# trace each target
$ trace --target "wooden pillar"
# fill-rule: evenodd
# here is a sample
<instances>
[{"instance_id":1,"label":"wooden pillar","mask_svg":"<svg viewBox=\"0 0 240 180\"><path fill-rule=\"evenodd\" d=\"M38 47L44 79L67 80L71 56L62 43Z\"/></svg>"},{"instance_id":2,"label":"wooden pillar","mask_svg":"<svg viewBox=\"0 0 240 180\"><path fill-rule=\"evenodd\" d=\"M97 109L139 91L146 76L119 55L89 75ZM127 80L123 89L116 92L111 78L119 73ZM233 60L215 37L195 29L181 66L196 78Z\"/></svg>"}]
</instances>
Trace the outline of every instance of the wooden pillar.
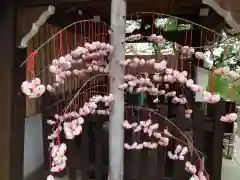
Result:
<instances>
[{"instance_id":1,"label":"wooden pillar","mask_svg":"<svg viewBox=\"0 0 240 180\"><path fill-rule=\"evenodd\" d=\"M1 65L0 66L0 111L0 138L1 136L0 145L0 152L1 156L0 165L0 180L23 180L23 174L24 140L24 132L25 110L25 96L21 92L20 85L21 87L21 82L25 80L26 73L25 68L19 68L21 62L26 57L25 50L18 50L15 43L16 37L16 6L13 2L13 0L9 0L6 2L1 1L0 12L0 37L1 41L0 56Z\"/></svg>"},{"instance_id":2,"label":"wooden pillar","mask_svg":"<svg viewBox=\"0 0 240 180\"><path fill-rule=\"evenodd\" d=\"M223 128L223 124L220 120L221 116L223 116L226 112L226 103L225 101L221 101L219 102L213 106L214 110L213 109L214 114L213 115L214 119L213 136L212 152L212 156L211 173L210 171L211 179L213 180L217 180L221 179L222 163L223 145L223 133L224 135Z\"/></svg>"},{"instance_id":3,"label":"wooden pillar","mask_svg":"<svg viewBox=\"0 0 240 180\"><path fill-rule=\"evenodd\" d=\"M123 180L123 159L124 151L123 147L124 141L124 131L122 127L124 120L124 92L118 89L119 85L123 83L124 71L121 66L119 62L125 58L125 47L124 43L125 39L125 27L126 5L126 0L112 0L111 9L111 26L112 30L111 35L111 43L114 47L114 49L110 66L110 93L114 95L114 100L112 108L112 112L110 116L109 133L109 180Z\"/></svg>"}]
</instances>

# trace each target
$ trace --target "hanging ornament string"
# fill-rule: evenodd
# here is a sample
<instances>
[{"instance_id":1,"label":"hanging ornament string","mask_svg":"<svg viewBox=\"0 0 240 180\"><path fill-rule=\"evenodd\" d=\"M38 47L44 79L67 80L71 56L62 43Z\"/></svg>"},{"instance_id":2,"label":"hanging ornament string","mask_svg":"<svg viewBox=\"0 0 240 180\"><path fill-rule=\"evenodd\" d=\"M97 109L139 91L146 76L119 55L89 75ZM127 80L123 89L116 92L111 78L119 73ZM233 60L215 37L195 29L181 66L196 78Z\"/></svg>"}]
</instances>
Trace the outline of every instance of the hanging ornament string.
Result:
<instances>
[{"instance_id":1,"label":"hanging ornament string","mask_svg":"<svg viewBox=\"0 0 240 180\"><path fill-rule=\"evenodd\" d=\"M73 108L74 111L78 110L77 109L77 99L78 98L74 99Z\"/></svg>"},{"instance_id":2,"label":"hanging ornament string","mask_svg":"<svg viewBox=\"0 0 240 180\"><path fill-rule=\"evenodd\" d=\"M157 34L161 34L160 31L160 25L159 28L157 30ZM157 18L159 21L159 17L160 13L157 14Z\"/></svg>"},{"instance_id":3,"label":"hanging ornament string","mask_svg":"<svg viewBox=\"0 0 240 180\"><path fill-rule=\"evenodd\" d=\"M103 42L106 42L105 33L106 35L106 28L104 24L104 34L103 38L104 36Z\"/></svg>"},{"instance_id":4,"label":"hanging ornament string","mask_svg":"<svg viewBox=\"0 0 240 180\"><path fill-rule=\"evenodd\" d=\"M69 108L69 112L72 112L72 104L75 104L73 103L72 103ZM70 115L69 122L72 122L72 119ZM70 99L72 97L70 94Z\"/></svg>"},{"instance_id":5,"label":"hanging ornament string","mask_svg":"<svg viewBox=\"0 0 240 180\"><path fill-rule=\"evenodd\" d=\"M190 80L192 76L192 61L191 63L192 59L190 57L189 62L189 76ZM188 47L192 47L192 29L191 27L190 40L190 46Z\"/></svg>"},{"instance_id":6,"label":"hanging ornament string","mask_svg":"<svg viewBox=\"0 0 240 180\"><path fill-rule=\"evenodd\" d=\"M97 23L98 27L98 41L102 41L100 40L101 38L101 34L100 36L101 30L100 29L100 25L101 24Z\"/></svg>"},{"instance_id":7,"label":"hanging ornament string","mask_svg":"<svg viewBox=\"0 0 240 180\"><path fill-rule=\"evenodd\" d=\"M69 43L68 38L68 31L66 31L66 50L67 48L66 52L69 53L70 51L68 41Z\"/></svg>"},{"instance_id":8,"label":"hanging ornament string","mask_svg":"<svg viewBox=\"0 0 240 180\"><path fill-rule=\"evenodd\" d=\"M188 35L188 31L186 29L185 36L184 45L186 46L187 45ZM184 66L184 61L183 63L184 59L182 57L181 59L181 69L183 72ZM185 56L186 56L186 55L185 54Z\"/></svg>"},{"instance_id":9,"label":"hanging ornament string","mask_svg":"<svg viewBox=\"0 0 240 180\"><path fill-rule=\"evenodd\" d=\"M91 30L90 25L91 27L91 21L88 21L88 38L90 43L91 41Z\"/></svg>"},{"instance_id":10,"label":"hanging ornament string","mask_svg":"<svg viewBox=\"0 0 240 180\"><path fill-rule=\"evenodd\" d=\"M204 172L206 176L206 179L209 180L210 180L210 177L206 170L206 168L204 166L204 156L202 160L200 157L198 157L196 165L197 163L199 166L199 172Z\"/></svg>"},{"instance_id":11,"label":"hanging ornament string","mask_svg":"<svg viewBox=\"0 0 240 180\"><path fill-rule=\"evenodd\" d=\"M185 36L184 45L187 45L188 33L188 31L186 29Z\"/></svg>"},{"instance_id":12,"label":"hanging ornament string","mask_svg":"<svg viewBox=\"0 0 240 180\"><path fill-rule=\"evenodd\" d=\"M212 70L212 94L214 94L214 85L215 81L214 83L215 79L214 73L215 69L214 65L213 63Z\"/></svg>"},{"instance_id":13,"label":"hanging ornament string","mask_svg":"<svg viewBox=\"0 0 240 180\"><path fill-rule=\"evenodd\" d=\"M102 28L103 28L102 38L102 42L105 42L105 27L104 24Z\"/></svg>"},{"instance_id":14,"label":"hanging ornament string","mask_svg":"<svg viewBox=\"0 0 240 180\"><path fill-rule=\"evenodd\" d=\"M86 26L85 28L85 22L84 20L83 27L83 37L86 37L86 28L85 30ZM85 38L84 41L86 40Z\"/></svg>"},{"instance_id":15,"label":"hanging ornament string","mask_svg":"<svg viewBox=\"0 0 240 180\"><path fill-rule=\"evenodd\" d=\"M57 56L56 51L56 38L54 36L53 43L53 48L54 58L56 58L56 54ZM55 34L55 30L54 28L54 32Z\"/></svg>"},{"instance_id":16,"label":"hanging ornament string","mask_svg":"<svg viewBox=\"0 0 240 180\"><path fill-rule=\"evenodd\" d=\"M94 21L92 19L91 23L92 35L92 42L96 40L93 39L95 38L94 31Z\"/></svg>"},{"instance_id":17,"label":"hanging ornament string","mask_svg":"<svg viewBox=\"0 0 240 180\"><path fill-rule=\"evenodd\" d=\"M175 64L174 66L174 60L172 59L170 59L170 68L173 69L174 69ZM171 88L172 92L174 88L174 84L172 83L171 83Z\"/></svg>"},{"instance_id":18,"label":"hanging ornament string","mask_svg":"<svg viewBox=\"0 0 240 180\"><path fill-rule=\"evenodd\" d=\"M154 34L155 21L155 18L153 13L152 18L152 34Z\"/></svg>"},{"instance_id":19,"label":"hanging ornament string","mask_svg":"<svg viewBox=\"0 0 240 180\"><path fill-rule=\"evenodd\" d=\"M162 32L161 25L160 27L159 25L160 34L161 36ZM163 17L162 18L162 13L160 13L160 19L159 19L160 21Z\"/></svg>"},{"instance_id":20,"label":"hanging ornament string","mask_svg":"<svg viewBox=\"0 0 240 180\"><path fill-rule=\"evenodd\" d=\"M61 57L59 56L63 56L64 52L63 48L63 44L62 39L63 41L62 35L62 31L59 36L60 37L59 44L60 42L59 52L58 56Z\"/></svg>"},{"instance_id":21,"label":"hanging ornament string","mask_svg":"<svg viewBox=\"0 0 240 180\"><path fill-rule=\"evenodd\" d=\"M104 26L102 24L101 30L102 28L101 33L101 39L100 39L103 43L104 35Z\"/></svg>"},{"instance_id":22,"label":"hanging ornament string","mask_svg":"<svg viewBox=\"0 0 240 180\"><path fill-rule=\"evenodd\" d=\"M81 97L77 96L77 109L79 109L81 107L80 98Z\"/></svg>"},{"instance_id":23,"label":"hanging ornament string","mask_svg":"<svg viewBox=\"0 0 240 180\"><path fill-rule=\"evenodd\" d=\"M98 40L97 35L97 25L95 21L94 20L94 25L95 29L94 27L95 34L94 32L95 36L94 37L95 39L96 42Z\"/></svg>"},{"instance_id":24,"label":"hanging ornament string","mask_svg":"<svg viewBox=\"0 0 240 180\"><path fill-rule=\"evenodd\" d=\"M192 29L191 27L190 40L190 46L188 47L192 47L192 37L193 31L192 33Z\"/></svg>"},{"instance_id":25,"label":"hanging ornament string","mask_svg":"<svg viewBox=\"0 0 240 180\"><path fill-rule=\"evenodd\" d=\"M174 60L172 58L170 61L170 68L173 69L174 69Z\"/></svg>"},{"instance_id":26,"label":"hanging ornament string","mask_svg":"<svg viewBox=\"0 0 240 180\"><path fill-rule=\"evenodd\" d=\"M198 69L197 68L200 67L200 59L198 58L196 58L197 62L196 75L195 78L196 76L196 81L198 84ZM202 49L202 29L201 27L200 40L200 52Z\"/></svg>"},{"instance_id":27,"label":"hanging ornament string","mask_svg":"<svg viewBox=\"0 0 240 180\"><path fill-rule=\"evenodd\" d=\"M80 46L83 40L84 35L83 24L84 23L80 23L79 32L79 41L78 41L75 43L79 42L80 44ZM77 39L76 38L76 40L77 40Z\"/></svg>"},{"instance_id":28,"label":"hanging ornament string","mask_svg":"<svg viewBox=\"0 0 240 180\"><path fill-rule=\"evenodd\" d=\"M176 70L177 68L180 72L181 71L181 67L180 62L181 64L181 60L180 56L181 56L179 52L178 57L178 61L177 66ZM175 91L176 89L176 93L178 96L178 90L177 83L174 83L173 85Z\"/></svg>"},{"instance_id":29,"label":"hanging ornament string","mask_svg":"<svg viewBox=\"0 0 240 180\"><path fill-rule=\"evenodd\" d=\"M91 37L90 41L93 42L94 40L94 39L93 29L94 31L93 22L91 19L90 22L91 26L90 24Z\"/></svg>"},{"instance_id":30,"label":"hanging ornament string","mask_svg":"<svg viewBox=\"0 0 240 180\"><path fill-rule=\"evenodd\" d=\"M33 52L32 52L30 56L29 55L29 60L27 65L28 79L34 79L35 77L35 55L39 52L37 50ZM30 76L31 74L31 78Z\"/></svg>"},{"instance_id":31,"label":"hanging ornament string","mask_svg":"<svg viewBox=\"0 0 240 180\"><path fill-rule=\"evenodd\" d=\"M74 46L76 50L77 44L77 39L76 30L77 28L75 23L74 28ZM82 24L82 23L81 22L81 24Z\"/></svg>"},{"instance_id":32,"label":"hanging ornament string","mask_svg":"<svg viewBox=\"0 0 240 180\"><path fill-rule=\"evenodd\" d=\"M59 146L61 144L60 139L60 130L61 122L59 121L57 128L57 142ZM57 114L59 112L58 109L59 111L58 107L59 105L57 104L56 106L57 110L56 108ZM60 113L62 111L61 108L61 107L60 108ZM61 106L61 103L60 101L60 105Z\"/></svg>"}]
</instances>

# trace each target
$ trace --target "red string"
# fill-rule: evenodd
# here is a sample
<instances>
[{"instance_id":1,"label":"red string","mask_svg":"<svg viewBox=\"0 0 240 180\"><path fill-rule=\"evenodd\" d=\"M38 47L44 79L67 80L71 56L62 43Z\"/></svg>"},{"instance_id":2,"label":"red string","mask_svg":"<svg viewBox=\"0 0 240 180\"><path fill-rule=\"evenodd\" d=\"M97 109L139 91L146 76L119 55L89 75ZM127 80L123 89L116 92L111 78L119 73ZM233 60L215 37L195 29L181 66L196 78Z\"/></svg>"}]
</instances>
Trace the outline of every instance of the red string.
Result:
<instances>
[{"instance_id":1,"label":"red string","mask_svg":"<svg viewBox=\"0 0 240 180\"><path fill-rule=\"evenodd\" d=\"M77 107L77 101L76 103L77 99L74 99L74 111L76 111Z\"/></svg>"},{"instance_id":2,"label":"red string","mask_svg":"<svg viewBox=\"0 0 240 180\"><path fill-rule=\"evenodd\" d=\"M182 72L184 68L183 63L183 61L185 60L181 59L181 70Z\"/></svg>"},{"instance_id":3,"label":"red string","mask_svg":"<svg viewBox=\"0 0 240 180\"><path fill-rule=\"evenodd\" d=\"M189 61L189 67L190 65L189 69L190 73L189 71L189 76L191 79L191 69L192 67L191 62L191 58ZM190 38L190 47L192 47L192 31L191 29Z\"/></svg>"},{"instance_id":4,"label":"red string","mask_svg":"<svg viewBox=\"0 0 240 180\"><path fill-rule=\"evenodd\" d=\"M154 13L152 17L153 18L152 21L153 19L152 26L152 35L154 31L155 20Z\"/></svg>"},{"instance_id":5,"label":"red string","mask_svg":"<svg viewBox=\"0 0 240 180\"><path fill-rule=\"evenodd\" d=\"M159 13L160 15L160 19L159 20L163 19L162 18L162 14L160 13ZM161 26L159 26L159 29L161 35Z\"/></svg>"},{"instance_id":6,"label":"red string","mask_svg":"<svg viewBox=\"0 0 240 180\"><path fill-rule=\"evenodd\" d=\"M29 61L27 65L27 70L31 75L33 80L35 77L35 55L39 52L37 50L33 52L32 52L30 56L29 57ZM29 77L29 74L28 75ZM29 78L30 80L30 77Z\"/></svg>"},{"instance_id":7,"label":"red string","mask_svg":"<svg viewBox=\"0 0 240 180\"><path fill-rule=\"evenodd\" d=\"M76 49L76 43L77 45L76 41L77 43L76 30L76 25L75 23L74 30L74 45Z\"/></svg>"},{"instance_id":8,"label":"red string","mask_svg":"<svg viewBox=\"0 0 240 180\"><path fill-rule=\"evenodd\" d=\"M61 31L59 37L60 35L60 45L59 52L59 56L62 56L64 53L63 46L62 37L62 33Z\"/></svg>"},{"instance_id":9,"label":"red string","mask_svg":"<svg viewBox=\"0 0 240 180\"><path fill-rule=\"evenodd\" d=\"M103 41L104 37L104 26L102 26L102 30L101 34L102 32L101 41Z\"/></svg>"},{"instance_id":10,"label":"red string","mask_svg":"<svg viewBox=\"0 0 240 180\"><path fill-rule=\"evenodd\" d=\"M57 142L59 146L61 144L60 137L60 122L59 122L57 130Z\"/></svg>"},{"instance_id":11,"label":"red string","mask_svg":"<svg viewBox=\"0 0 240 180\"><path fill-rule=\"evenodd\" d=\"M198 79L198 70L196 70L196 82ZM197 67L201 66L199 64L199 59L197 57Z\"/></svg>"},{"instance_id":12,"label":"red string","mask_svg":"<svg viewBox=\"0 0 240 180\"><path fill-rule=\"evenodd\" d=\"M179 64L181 60L180 58L180 54L179 53L178 60L179 63L177 63L177 68L176 66L177 70L180 70L180 64Z\"/></svg>"},{"instance_id":13,"label":"red string","mask_svg":"<svg viewBox=\"0 0 240 180\"><path fill-rule=\"evenodd\" d=\"M189 66L190 66L189 69L189 78L191 78L191 72L192 74L191 69L191 61L190 59Z\"/></svg>"},{"instance_id":14,"label":"red string","mask_svg":"<svg viewBox=\"0 0 240 180\"><path fill-rule=\"evenodd\" d=\"M172 59L171 61L171 67L170 65L171 69L174 69L174 63Z\"/></svg>"},{"instance_id":15,"label":"red string","mask_svg":"<svg viewBox=\"0 0 240 180\"><path fill-rule=\"evenodd\" d=\"M79 96L77 97L78 101L78 108L79 108L81 103L80 102L80 97Z\"/></svg>"},{"instance_id":16,"label":"red string","mask_svg":"<svg viewBox=\"0 0 240 180\"><path fill-rule=\"evenodd\" d=\"M53 45L54 57L56 57L56 38L54 38Z\"/></svg>"},{"instance_id":17,"label":"red string","mask_svg":"<svg viewBox=\"0 0 240 180\"><path fill-rule=\"evenodd\" d=\"M105 23L103 26L103 42L105 42L105 29L106 31L105 27Z\"/></svg>"},{"instance_id":18,"label":"red string","mask_svg":"<svg viewBox=\"0 0 240 180\"><path fill-rule=\"evenodd\" d=\"M69 49L68 40L68 32L66 30L66 43L67 53L69 53Z\"/></svg>"},{"instance_id":19,"label":"red string","mask_svg":"<svg viewBox=\"0 0 240 180\"><path fill-rule=\"evenodd\" d=\"M192 31L191 29L190 40L190 48L192 45Z\"/></svg>"},{"instance_id":20,"label":"red string","mask_svg":"<svg viewBox=\"0 0 240 180\"><path fill-rule=\"evenodd\" d=\"M186 31L185 36L185 40L184 45L188 44L187 43L188 33L188 31Z\"/></svg>"},{"instance_id":21,"label":"red string","mask_svg":"<svg viewBox=\"0 0 240 180\"><path fill-rule=\"evenodd\" d=\"M83 37L85 37L85 32L86 34L85 29L85 20L83 25L84 27Z\"/></svg>"},{"instance_id":22,"label":"red string","mask_svg":"<svg viewBox=\"0 0 240 180\"><path fill-rule=\"evenodd\" d=\"M72 106L71 104L69 108L70 112L72 112ZM70 117L69 122L73 121L72 120L70 115Z\"/></svg>"},{"instance_id":23,"label":"red string","mask_svg":"<svg viewBox=\"0 0 240 180\"><path fill-rule=\"evenodd\" d=\"M88 33L89 41L91 41L91 33L90 28L91 24L89 20L88 22Z\"/></svg>"},{"instance_id":24,"label":"red string","mask_svg":"<svg viewBox=\"0 0 240 180\"><path fill-rule=\"evenodd\" d=\"M98 22L98 39L100 42L100 24Z\"/></svg>"},{"instance_id":25,"label":"red string","mask_svg":"<svg viewBox=\"0 0 240 180\"><path fill-rule=\"evenodd\" d=\"M94 35L95 38L95 42L97 39L97 26L95 21L94 20L94 25L95 29L94 27L95 33L95 37Z\"/></svg>"},{"instance_id":26,"label":"red string","mask_svg":"<svg viewBox=\"0 0 240 180\"><path fill-rule=\"evenodd\" d=\"M92 33L92 41L94 41L94 23L95 22L91 21L91 25Z\"/></svg>"},{"instance_id":27,"label":"red string","mask_svg":"<svg viewBox=\"0 0 240 180\"><path fill-rule=\"evenodd\" d=\"M215 68L213 63L212 70L212 94L214 94L214 84L215 78L214 74Z\"/></svg>"},{"instance_id":28,"label":"red string","mask_svg":"<svg viewBox=\"0 0 240 180\"><path fill-rule=\"evenodd\" d=\"M62 122L59 121L57 129L57 142L59 146L61 142L60 141L60 123ZM58 113L59 112L58 103L56 106L56 112Z\"/></svg>"}]
</instances>

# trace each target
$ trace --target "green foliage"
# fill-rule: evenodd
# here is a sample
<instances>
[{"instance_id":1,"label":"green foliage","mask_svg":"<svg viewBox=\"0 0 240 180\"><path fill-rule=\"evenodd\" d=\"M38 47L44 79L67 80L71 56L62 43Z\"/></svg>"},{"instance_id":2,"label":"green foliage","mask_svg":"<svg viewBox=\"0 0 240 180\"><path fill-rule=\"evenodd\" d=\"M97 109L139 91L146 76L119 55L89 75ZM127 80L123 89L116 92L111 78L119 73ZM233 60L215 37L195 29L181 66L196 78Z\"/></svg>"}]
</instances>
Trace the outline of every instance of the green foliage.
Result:
<instances>
[{"instance_id":1,"label":"green foliage","mask_svg":"<svg viewBox=\"0 0 240 180\"><path fill-rule=\"evenodd\" d=\"M240 104L240 84L236 81L232 83L231 81L221 76L217 75L215 75L214 80L214 91L215 93L219 93L225 100L229 100L234 101L239 104ZM212 92L212 77L211 79L212 73L209 73L209 82L208 91Z\"/></svg>"},{"instance_id":2,"label":"green foliage","mask_svg":"<svg viewBox=\"0 0 240 180\"><path fill-rule=\"evenodd\" d=\"M235 37L231 37L227 36L224 32L222 34L224 38L222 38L217 42L214 45L213 52L213 56L212 58L215 62L215 66L218 67L222 67L227 66L232 70L234 70L239 69L240 65L239 54L239 40ZM214 91L219 93L224 99L234 101L238 103L239 105L240 101L240 87L239 80L235 81L229 80L222 76L215 75L214 82ZM211 76L209 73L209 87L212 86Z\"/></svg>"},{"instance_id":3,"label":"green foliage","mask_svg":"<svg viewBox=\"0 0 240 180\"><path fill-rule=\"evenodd\" d=\"M157 28L159 28L164 31L184 31L189 30L193 27L189 24L182 24L178 22L178 19L174 18L159 18L155 20L155 24Z\"/></svg>"}]
</instances>

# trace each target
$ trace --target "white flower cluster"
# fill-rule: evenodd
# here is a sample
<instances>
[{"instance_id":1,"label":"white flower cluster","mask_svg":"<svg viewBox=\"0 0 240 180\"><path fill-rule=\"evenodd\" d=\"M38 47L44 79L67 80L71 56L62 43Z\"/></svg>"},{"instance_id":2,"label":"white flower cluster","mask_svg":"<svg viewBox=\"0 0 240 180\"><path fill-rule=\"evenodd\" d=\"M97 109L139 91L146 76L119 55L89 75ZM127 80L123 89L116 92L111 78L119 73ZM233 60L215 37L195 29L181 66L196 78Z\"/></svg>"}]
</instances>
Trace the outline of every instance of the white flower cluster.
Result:
<instances>
[{"instance_id":1,"label":"white flower cluster","mask_svg":"<svg viewBox=\"0 0 240 180\"><path fill-rule=\"evenodd\" d=\"M45 86L41 84L41 80L38 78L34 78L31 82L29 81L24 81L21 86L21 88L22 92L30 98L36 98L41 96L45 91Z\"/></svg>"}]
</instances>

